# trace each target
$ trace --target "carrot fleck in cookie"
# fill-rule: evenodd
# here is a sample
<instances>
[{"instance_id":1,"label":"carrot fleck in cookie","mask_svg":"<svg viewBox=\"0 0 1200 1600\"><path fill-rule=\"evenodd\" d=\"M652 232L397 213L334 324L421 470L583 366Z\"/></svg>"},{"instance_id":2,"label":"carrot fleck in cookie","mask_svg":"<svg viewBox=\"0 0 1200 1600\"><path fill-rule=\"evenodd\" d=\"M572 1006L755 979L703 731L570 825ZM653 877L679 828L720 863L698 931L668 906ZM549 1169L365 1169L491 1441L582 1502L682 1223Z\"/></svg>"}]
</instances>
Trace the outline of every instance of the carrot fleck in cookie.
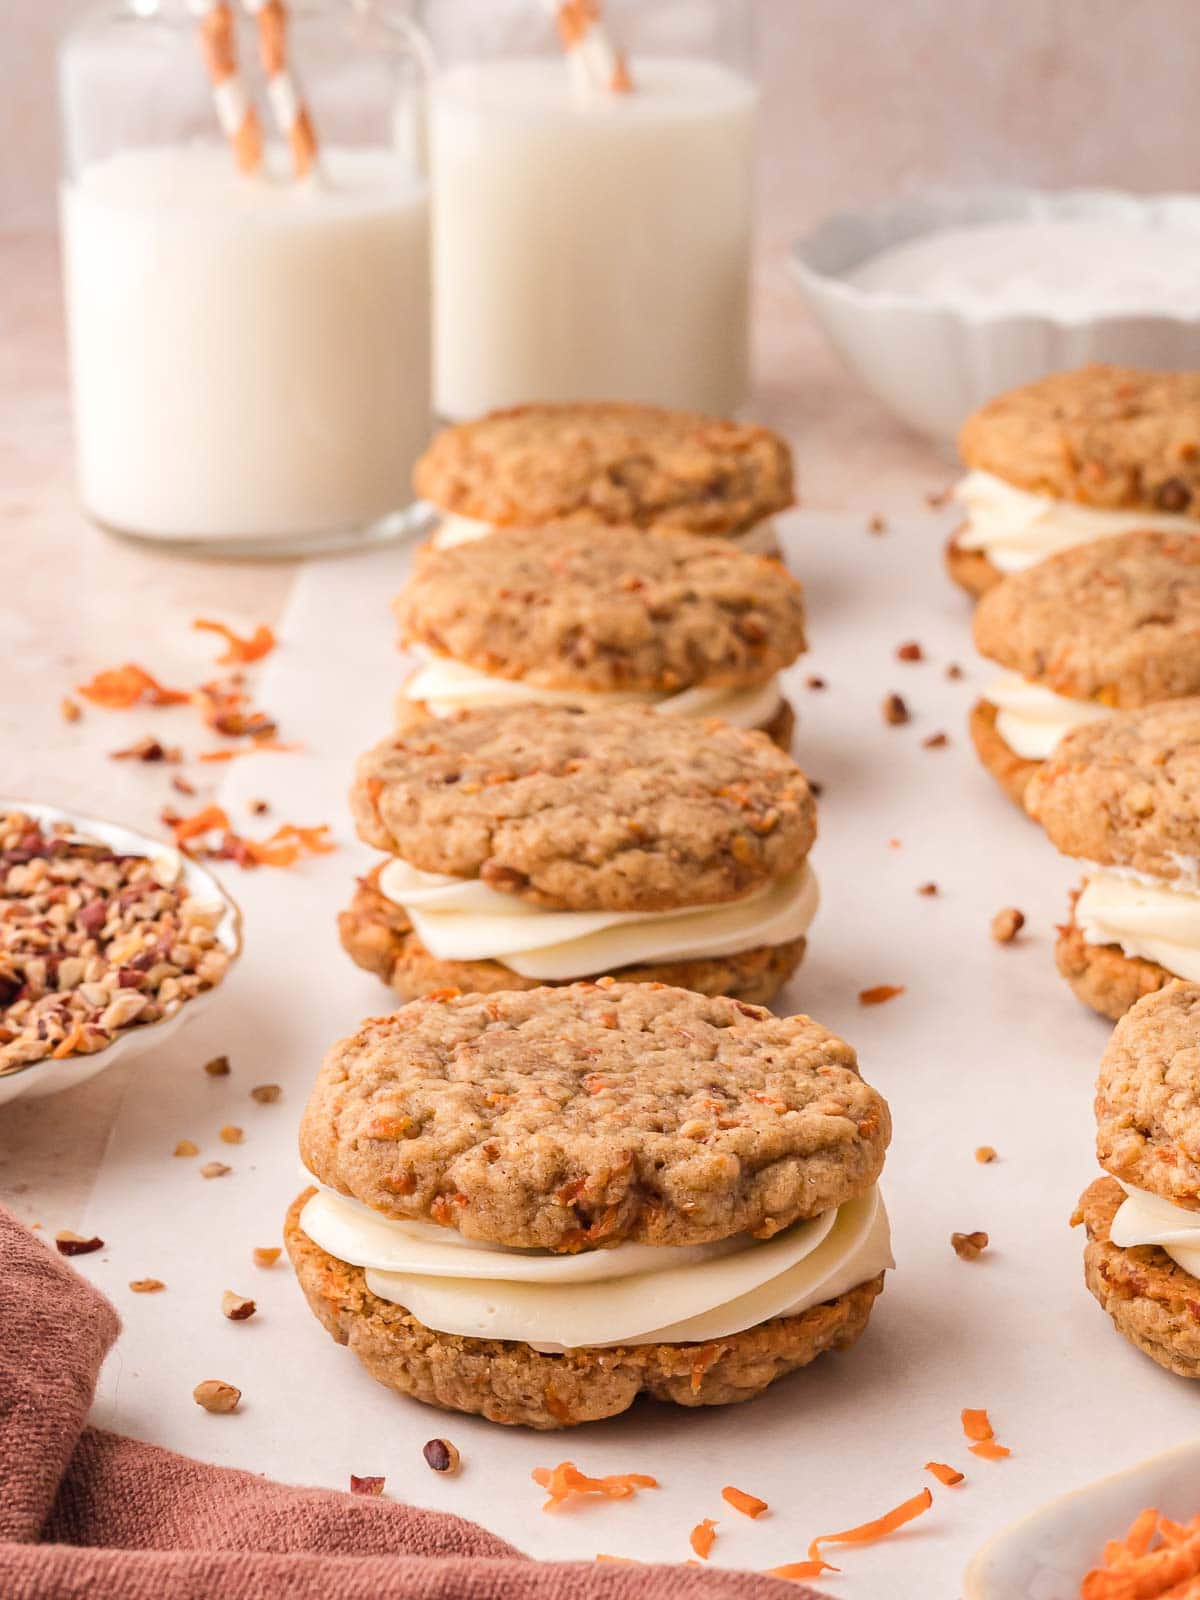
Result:
<instances>
[{"instance_id":1,"label":"carrot fleck in cookie","mask_svg":"<svg viewBox=\"0 0 1200 1600\"><path fill-rule=\"evenodd\" d=\"M764 729L786 744L795 719L777 677L805 648L802 586L773 559L745 554L726 541L689 535L657 540L606 527L505 530L487 539L443 548L428 545L418 553L414 575L393 604L404 640L425 658L402 690L401 718L416 704L441 717L463 708L544 704L597 708L647 703L667 718L717 716L737 726Z\"/></svg>"},{"instance_id":2,"label":"carrot fleck in cookie","mask_svg":"<svg viewBox=\"0 0 1200 1600\"><path fill-rule=\"evenodd\" d=\"M1098 1158L1110 1175L1093 1183L1081 1198L1080 1218L1086 1226L1085 1273L1088 1287L1128 1339L1162 1366L1182 1376L1200 1377L1200 1328L1195 1309L1200 1300L1200 985L1177 982L1139 1001L1118 1024L1101 1065L1096 1101Z\"/></svg>"},{"instance_id":3,"label":"carrot fleck in cookie","mask_svg":"<svg viewBox=\"0 0 1200 1600\"><path fill-rule=\"evenodd\" d=\"M967 519L948 545L947 564L952 579L977 598L1007 573L1023 570L1061 550L1099 538L1136 530L1200 533L1200 373L1147 371L1095 365L1049 377L996 398L968 419L959 438L960 455L970 472L954 491Z\"/></svg>"},{"instance_id":4,"label":"carrot fleck in cookie","mask_svg":"<svg viewBox=\"0 0 1200 1600\"><path fill-rule=\"evenodd\" d=\"M1025 806L1059 850L1086 863L1084 883L1056 948L1059 968L1083 1002L1115 1020L1140 998L1178 977L1200 982L1200 698L1190 697L1113 715L1069 733L1029 782Z\"/></svg>"},{"instance_id":5,"label":"carrot fleck in cookie","mask_svg":"<svg viewBox=\"0 0 1200 1600\"><path fill-rule=\"evenodd\" d=\"M641 1392L691 1407L746 1400L826 1350L846 1347L862 1332L891 1262L886 1215L876 1187L891 1129L886 1102L860 1078L853 1049L807 1017L779 1018L734 1000L611 980L489 996L435 996L365 1025L328 1055L302 1123L301 1156L322 1187L302 1194L289 1213L285 1238L304 1291L320 1320L384 1384L426 1402L538 1428L557 1428L617 1414Z\"/></svg>"},{"instance_id":6,"label":"carrot fleck in cookie","mask_svg":"<svg viewBox=\"0 0 1200 1600\"><path fill-rule=\"evenodd\" d=\"M815 836L815 801L801 770L761 733L737 730L715 720L689 725L637 705L590 712L539 706L461 712L442 720L426 719L399 731L361 759L351 799L360 837L391 857L365 881L339 926L348 952L407 999L449 986L482 991L567 982L612 972L765 1002L799 964L818 895L807 857Z\"/></svg>"},{"instance_id":7,"label":"carrot fleck in cookie","mask_svg":"<svg viewBox=\"0 0 1200 1600\"><path fill-rule=\"evenodd\" d=\"M503 527L537 527L564 522L707 534L733 539L756 553L770 553L776 546L770 518L794 504L793 463L786 442L764 427L646 405L608 403L524 405L444 429L414 470L415 490L440 512L439 543L476 539Z\"/></svg>"},{"instance_id":8,"label":"carrot fleck in cookie","mask_svg":"<svg viewBox=\"0 0 1200 1600\"><path fill-rule=\"evenodd\" d=\"M994 585L982 599L973 618L976 647L1005 670L987 686L971 715L971 732L981 760L1019 805L1032 774L1071 729L1106 718L1113 712L1200 693L1200 539L1146 530L1091 542L1061 552Z\"/></svg>"}]
</instances>

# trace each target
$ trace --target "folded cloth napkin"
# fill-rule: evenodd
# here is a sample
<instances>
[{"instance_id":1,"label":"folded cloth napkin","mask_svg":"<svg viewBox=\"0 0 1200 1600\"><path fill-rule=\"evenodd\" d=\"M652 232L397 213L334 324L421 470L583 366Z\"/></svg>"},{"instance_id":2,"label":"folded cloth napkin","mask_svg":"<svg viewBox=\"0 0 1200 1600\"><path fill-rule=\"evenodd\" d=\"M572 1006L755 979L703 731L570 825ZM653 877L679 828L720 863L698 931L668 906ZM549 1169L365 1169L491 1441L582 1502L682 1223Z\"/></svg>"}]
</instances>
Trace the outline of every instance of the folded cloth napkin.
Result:
<instances>
[{"instance_id":1,"label":"folded cloth napkin","mask_svg":"<svg viewBox=\"0 0 1200 1600\"><path fill-rule=\"evenodd\" d=\"M821 1600L804 1586L751 1573L618 1563L538 1564L486 1530L461 1519L380 1499L279 1485L245 1472L219 1468L84 1425L100 1366L120 1330L117 1314L105 1298L0 1207L0 1595L6 1600L326 1600L777 1600Z\"/></svg>"}]
</instances>

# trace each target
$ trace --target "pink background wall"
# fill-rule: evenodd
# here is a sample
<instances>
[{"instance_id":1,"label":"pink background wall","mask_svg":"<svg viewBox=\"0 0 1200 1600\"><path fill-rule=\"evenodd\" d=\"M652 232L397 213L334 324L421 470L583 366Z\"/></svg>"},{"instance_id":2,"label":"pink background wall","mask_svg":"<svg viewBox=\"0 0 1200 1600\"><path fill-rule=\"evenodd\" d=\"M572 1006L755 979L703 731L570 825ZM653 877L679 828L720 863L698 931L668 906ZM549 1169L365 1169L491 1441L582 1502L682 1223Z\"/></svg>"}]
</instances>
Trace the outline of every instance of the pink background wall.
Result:
<instances>
[{"instance_id":1,"label":"pink background wall","mask_svg":"<svg viewBox=\"0 0 1200 1600\"><path fill-rule=\"evenodd\" d=\"M933 181L1020 181L1050 184L1103 183L1146 190L1196 185L1196 142L1189 115L1200 51L1200 16L1191 0L878 0L755 0L760 20L760 60L767 100L763 193L769 234L782 235L842 204ZM55 36L88 0L0 0L0 227L35 227L53 220L56 153L52 64Z\"/></svg>"}]
</instances>

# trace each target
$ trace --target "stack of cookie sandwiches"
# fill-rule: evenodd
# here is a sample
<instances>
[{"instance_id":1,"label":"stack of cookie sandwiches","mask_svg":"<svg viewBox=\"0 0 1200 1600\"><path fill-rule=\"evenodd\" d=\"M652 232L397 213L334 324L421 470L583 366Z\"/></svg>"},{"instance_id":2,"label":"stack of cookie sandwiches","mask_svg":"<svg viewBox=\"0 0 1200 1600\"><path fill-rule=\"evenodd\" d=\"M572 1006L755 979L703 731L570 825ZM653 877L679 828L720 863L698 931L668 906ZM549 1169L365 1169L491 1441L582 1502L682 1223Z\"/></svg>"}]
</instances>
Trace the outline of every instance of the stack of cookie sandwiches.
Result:
<instances>
[{"instance_id":1,"label":"stack of cookie sandwiches","mask_svg":"<svg viewBox=\"0 0 1200 1600\"><path fill-rule=\"evenodd\" d=\"M340 918L341 940L351 956L407 999L450 987L486 993L616 973L629 980L665 982L760 1002L769 1000L799 964L818 899L808 857L816 829L814 797L800 769L762 733L739 730L721 722L664 719L652 707L633 705L589 712L554 705L463 711L448 719L419 718L361 758L350 800L360 837L389 858L359 885L353 904Z\"/></svg>"},{"instance_id":2,"label":"stack of cookie sandwiches","mask_svg":"<svg viewBox=\"0 0 1200 1600\"><path fill-rule=\"evenodd\" d=\"M407 724L413 712L445 717L465 708L542 704L596 709L643 703L667 718L713 717L744 728L762 728L786 749L795 720L777 677L805 648L803 593L799 584L776 560L744 553L725 540L687 534L647 539L628 527L558 527L501 531L487 539L419 550L413 576L394 604L403 639L423 660L402 691L399 721Z\"/></svg>"},{"instance_id":3,"label":"stack of cookie sandwiches","mask_svg":"<svg viewBox=\"0 0 1200 1600\"><path fill-rule=\"evenodd\" d=\"M998 397L968 419L959 438L960 454L969 471L955 491L966 517L947 547L947 566L952 579L978 598L1005 574L1022 570L1068 547L1135 530L1200 534L1200 373L1145 371L1097 365L1053 376Z\"/></svg>"},{"instance_id":4,"label":"stack of cookie sandwiches","mask_svg":"<svg viewBox=\"0 0 1200 1600\"><path fill-rule=\"evenodd\" d=\"M388 1387L429 1403L510 1424L552 1429L614 1416L642 1393L690 1407L746 1401L824 1352L847 1347L862 1333L891 1262L887 1219L877 1185L891 1131L887 1103L859 1077L854 1050L806 1016L779 1018L739 1001L607 980L485 996L435 996L368 1023L329 1053L302 1122L300 1154L317 1183L293 1203L285 1229L287 1248L310 1306L328 1331Z\"/></svg>"},{"instance_id":5,"label":"stack of cookie sandwiches","mask_svg":"<svg viewBox=\"0 0 1200 1600\"><path fill-rule=\"evenodd\" d=\"M1082 1000L1109 1018L1120 1018L1136 1001L1179 977L1200 983L1200 698L1191 697L1105 717L1067 735L1028 783L1025 806L1060 851L1084 862L1084 882L1057 945L1058 967Z\"/></svg>"},{"instance_id":6,"label":"stack of cookie sandwiches","mask_svg":"<svg viewBox=\"0 0 1200 1600\"><path fill-rule=\"evenodd\" d=\"M982 762L1019 805L1032 775L1071 729L1107 718L1117 711L1200 693L1200 538L1143 530L1078 546L1005 578L986 592L974 614L976 647L1005 670L988 685L971 715L971 735Z\"/></svg>"},{"instance_id":7,"label":"stack of cookie sandwiches","mask_svg":"<svg viewBox=\"0 0 1200 1600\"><path fill-rule=\"evenodd\" d=\"M1200 985L1177 982L1138 1002L1118 1024L1101 1065L1096 1101L1098 1159L1108 1174L1085 1190L1076 1219L1086 1225L1085 1270L1087 1285L1118 1328L1136 1346L1162 1366L1181 1376L1200 1378L1200 1180Z\"/></svg>"},{"instance_id":8,"label":"stack of cookie sandwiches","mask_svg":"<svg viewBox=\"0 0 1200 1600\"><path fill-rule=\"evenodd\" d=\"M414 472L415 491L437 511L436 543L447 544L481 538L506 527L534 528L566 521L593 528L610 525L659 533L695 533L727 538L754 553L775 553L778 544L771 518L794 504L793 466L789 448L778 435L763 427L645 405L590 403L525 405L448 428L438 435Z\"/></svg>"}]
</instances>

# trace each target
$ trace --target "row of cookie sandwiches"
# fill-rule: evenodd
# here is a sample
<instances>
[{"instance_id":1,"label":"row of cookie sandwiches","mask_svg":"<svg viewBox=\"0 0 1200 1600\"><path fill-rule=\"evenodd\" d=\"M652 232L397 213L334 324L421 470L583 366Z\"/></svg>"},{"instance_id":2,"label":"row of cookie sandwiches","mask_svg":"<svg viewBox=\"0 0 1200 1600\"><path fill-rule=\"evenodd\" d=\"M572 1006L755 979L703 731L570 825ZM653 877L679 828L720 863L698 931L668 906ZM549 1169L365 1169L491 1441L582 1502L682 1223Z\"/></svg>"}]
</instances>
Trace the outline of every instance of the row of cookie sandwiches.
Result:
<instances>
[{"instance_id":1,"label":"row of cookie sandwiches","mask_svg":"<svg viewBox=\"0 0 1200 1600\"><path fill-rule=\"evenodd\" d=\"M301 1124L301 1157L315 1182L292 1203L285 1240L302 1289L319 1320L385 1386L421 1401L507 1423L552 1430L616 1415L642 1394L690 1407L737 1403L862 1334L892 1261L887 1215L877 1186L891 1132L887 1104L860 1076L853 1049L806 1016L780 1018L741 1001L610 979L482 996L443 992L366 1023L327 1056Z\"/></svg>"}]
</instances>

